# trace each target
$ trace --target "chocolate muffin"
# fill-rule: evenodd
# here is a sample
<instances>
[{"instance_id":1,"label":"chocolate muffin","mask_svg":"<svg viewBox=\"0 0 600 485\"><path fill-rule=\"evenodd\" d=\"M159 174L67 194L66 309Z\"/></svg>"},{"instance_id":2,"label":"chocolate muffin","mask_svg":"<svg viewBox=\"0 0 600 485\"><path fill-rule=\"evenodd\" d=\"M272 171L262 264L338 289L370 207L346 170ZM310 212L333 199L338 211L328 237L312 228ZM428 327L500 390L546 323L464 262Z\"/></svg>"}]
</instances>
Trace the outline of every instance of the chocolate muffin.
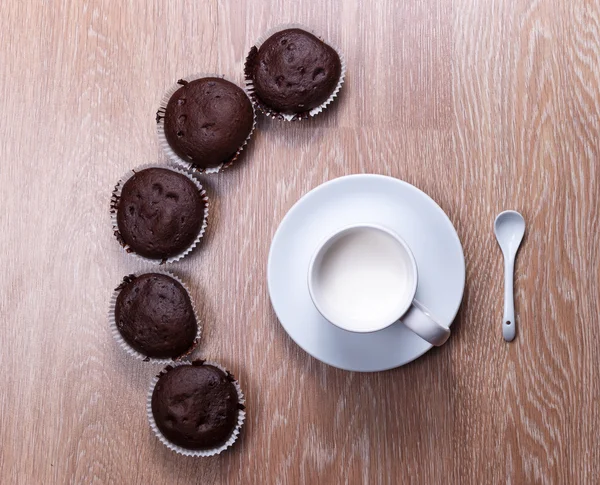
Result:
<instances>
[{"instance_id":1,"label":"chocolate muffin","mask_svg":"<svg viewBox=\"0 0 600 485\"><path fill-rule=\"evenodd\" d=\"M182 159L201 169L216 167L229 161L243 145L252 130L254 119L252 104L243 90L234 84L221 78L203 78L189 82L183 80L177 81L182 86L170 98L164 112L157 113L157 120L164 116L164 132L166 140L175 153Z\"/></svg>"},{"instance_id":2,"label":"chocolate muffin","mask_svg":"<svg viewBox=\"0 0 600 485\"><path fill-rule=\"evenodd\" d=\"M156 273L150 273L139 276L127 276L117 290L120 290L116 300L114 315L117 328L124 340L134 349L150 358L176 358L188 352L194 345L198 329L198 325L190 298L185 288L176 280L168 275Z\"/></svg>"},{"instance_id":3,"label":"chocolate muffin","mask_svg":"<svg viewBox=\"0 0 600 485\"><path fill-rule=\"evenodd\" d=\"M204 220L206 203L197 186L186 176L173 170L158 168L149 168L137 172L123 184L120 196L113 198L113 210L115 210L118 230L116 234L121 243L128 246L129 250L147 258L165 260L184 251L193 243L200 233Z\"/></svg>"},{"instance_id":4,"label":"chocolate muffin","mask_svg":"<svg viewBox=\"0 0 600 485\"><path fill-rule=\"evenodd\" d=\"M245 408L239 401L233 377L214 366L205 364L201 360L188 365L183 365L168 369L159 378L152 393L151 404L152 414L157 427L166 439L176 445L191 450L213 449L225 444L237 426L239 410Z\"/></svg>"},{"instance_id":5,"label":"chocolate muffin","mask_svg":"<svg viewBox=\"0 0 600 485\"><path fill-rule=\"evenodd\" d=\"M246 62L246 77L253 82L254 93L260 102L275 111L283 113L297 113L306 112L324 103L334 91L340 79L341 73L341 60L334 49L310 33L297 28L277 32L266 40L259 48L253 47Z\"/></svg>"}]
</instances>

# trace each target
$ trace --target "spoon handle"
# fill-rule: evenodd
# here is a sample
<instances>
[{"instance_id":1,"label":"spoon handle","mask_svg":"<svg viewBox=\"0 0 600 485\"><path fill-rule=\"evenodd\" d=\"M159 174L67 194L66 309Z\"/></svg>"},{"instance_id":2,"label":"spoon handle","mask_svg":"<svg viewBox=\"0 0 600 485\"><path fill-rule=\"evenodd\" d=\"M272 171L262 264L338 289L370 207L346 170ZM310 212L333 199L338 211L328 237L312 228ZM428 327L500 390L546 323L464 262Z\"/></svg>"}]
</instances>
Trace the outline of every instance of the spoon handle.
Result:
<instances>
[{"instance_id":1,"label":"spoon handle","mask_svg":"<svg viewBox=\"0 0 600 485\"><path fill-rule=\"evenodd\" d=\"M511 341L515 338L516 332L516 324L514 314L514 296L513 294L514 290L513 286L514 272L514 259L505 258L504 301L504 313L502 325L502 330L503 336L506 341Z\"/></svg>"}]
</instances>

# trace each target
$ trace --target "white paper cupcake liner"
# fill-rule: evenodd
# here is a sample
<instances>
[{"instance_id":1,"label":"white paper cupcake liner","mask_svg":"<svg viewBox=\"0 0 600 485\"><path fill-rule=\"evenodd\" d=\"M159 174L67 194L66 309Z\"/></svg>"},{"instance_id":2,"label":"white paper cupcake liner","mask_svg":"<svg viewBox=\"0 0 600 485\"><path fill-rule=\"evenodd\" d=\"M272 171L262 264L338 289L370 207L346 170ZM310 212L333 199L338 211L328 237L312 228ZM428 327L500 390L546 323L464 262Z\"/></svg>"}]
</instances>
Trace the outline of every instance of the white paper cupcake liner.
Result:
<instances>
[{"instance_id":1,"label":"white paper cupcake liner","mask_svg":"<svg viewBox=\"0 0 600 485\"><path fill-rule=\"evenodd\" d=\"M211 167L206 169L198 167L189 161L176 154L167 141L164 130L164 116L168 102L174 93L183 86L178 81L167 90L162 97L156 118L157 124L157 132L159 143L167 157L172 163L185 168L193 172L209 174L222 172L221 171L232 166L240 156L255 131L256 123L256 111L254 103L252 104L253 114L253 124L250 132L244 142L230 159L216 167ZM220 78L233 83L237 86L237 84L222 75L211 73L198 73L179 79L188 82L208 77L213 77ZM251 102L253 101L246 89L244 91Z\"/></svg>"},{"instance_id":2,"label":"white paper cupcake liner","mask_svg":"<svg viewBox=\"0 0 600 485\"><path fill-rule=\"evenodd\" d=\"M246 83L246 90L257 109L267 116L276 119L287 121L299 121L313 117L322 112L337 96L344 82L346 74L346 63L343 55L337 46L325 41L321 36L311 29L301 24L295 23L289 23L276 26L266 31L253 46L258 50L267 39L273 35L281 31L294 28L303 30L312 34L326 44L333 48L340 58L341 68L340 77L337 85L327 100L320 105L308 111L300 113L282 113L269 107L260 100L256 94L253 81L248 64L250 51L245 62L244 71Z\"/></svg>"},{"instance_id":3,"label":"white paper cupcake liner","mask_svg":"<svg viewBox=\"0 0 600 485\"><path fill-rule=\"evenodd\" d=\"M114 234L118 241L126 252L130 253L143 260L155 264L173 263L180 260L190 253L198 244L202 238L206 230L208 222L209 200L205 191L199 181L188 172L180 168L167 165L153 164L146 164L137 167L126 173L118 182L113 191L111 198L111 221ZM148 258L138 254L123 241L120 235L117 220L118 203L120 198L123 185L136 173L149 168L156 168L170 170L182 174L192 181L199 191L205 205L204 210L204 217L202 225L198 235L191 245L181 252L166 259L156 259Z\"/></svg>"},{"instance_id":4,"label":"white paper cupcake liner","mask_svg":"<svg viewBox=\"0 0 600 485\"><path fill-rule=\"evenodd\" d=\"M165 368L156 376L152 379L147 397L146 409L150 427L155 435L166 447L175 452L184 456L203 457L207 457L219 454L234 444L238 437L246 416L246 412L243 408L238 410L238 417L236 425L232 433L226 442L222 445L216 448L200 450L192 450L181 447L168 440L161 432L156 424L152 411L152 396L156 385L160 377L172 368L182 365L192 365L192 362L176 362ZM245 405L245 399L243 393L237 380L232 381L237 391L239 404ZM211 361L204 361L202 365L211 365L221 370L226 374L230 374L227 370L219 364Z\"/></svg>"},{"instance_id":5,"label":"white paper cupcake liner","mask_svg":"<svg viewBox=\"0 0 600 485\"><path fill-rule=\"evenodd\" d=\"M111 332L116 342L126 353L135 358L153 364L159 364L164 365L174 363L186 358L197 348L201 337L202 328L196 307L189 288L180 278L171 272L160 270L151 270L149 271L141 271L130 275L135 278L147 274L155 273L169 276L181 284L189 296L197 326L197 332L193 343L189 350L174 359L170 358L164 358L162 359L149 357L141 353L129 345L129 344L122 336L117 326L115 315L115 311L117 298L122 290L121 285L113 291L110 301L108 317Z\"/></svg>"}]
</instances>

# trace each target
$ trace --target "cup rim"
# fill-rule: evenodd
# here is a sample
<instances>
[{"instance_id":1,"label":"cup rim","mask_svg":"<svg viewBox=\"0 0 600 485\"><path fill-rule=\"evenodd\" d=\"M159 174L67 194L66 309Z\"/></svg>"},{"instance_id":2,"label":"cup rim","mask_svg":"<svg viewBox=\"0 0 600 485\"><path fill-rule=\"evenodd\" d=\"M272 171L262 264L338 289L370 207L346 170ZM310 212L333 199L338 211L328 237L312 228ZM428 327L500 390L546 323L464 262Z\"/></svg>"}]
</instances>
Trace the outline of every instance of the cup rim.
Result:
<instances>
[{"instance_id":1,"label":"cup rim","mask_svg":"<svg viewBox=\"0 0 600 485\"><path fill-rule=\"evenodd\" d=\"M418 284L418 269L414 255L406 241L394 231L382 225L369 223L359 223L342 227L336 230L321 241L310 260L307 275L308 290L313 304L322 317L330 323L339 328L345 331L353 333L372 333L385 329L398 321L406 314L413 304L415 297ZM386 233L402 246L408 255L414 276L410 293L411 297L406 299L407 301L399 310L396 317L391 321L386 323L382 323L371 329L361 330L349 329L334 318L331 314L327 316L327 313L319 303L314 288L314 284L316 265L318 258L337 240L344 235L352 231L361 229L374 229Z\"/></svg>"}]
</instances>

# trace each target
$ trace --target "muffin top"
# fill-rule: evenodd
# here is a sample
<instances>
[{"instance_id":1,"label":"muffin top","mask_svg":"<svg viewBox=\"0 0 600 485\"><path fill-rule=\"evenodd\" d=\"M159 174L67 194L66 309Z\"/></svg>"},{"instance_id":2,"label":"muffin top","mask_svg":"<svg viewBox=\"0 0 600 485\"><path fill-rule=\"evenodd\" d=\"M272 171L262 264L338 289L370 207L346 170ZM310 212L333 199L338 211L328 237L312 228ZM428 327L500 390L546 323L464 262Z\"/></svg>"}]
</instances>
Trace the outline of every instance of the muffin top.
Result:
<instances>
[{"instance_id":1,"label":"muffin top","mask_svg":"<svg viewBox=\"0 0 600 485\"><path fill-rule=\"evenodd\" d=\"M239 402L233 378L216 367L198 361L190 365L183 365L172 368L159 377L153 392L151 402L152 412L156 425L165 438L174 444L189 449L210 449L224 445L236 427L239 409L244 408Z\"/></svg>"},{"instance_id":2,"label":"muffin top","mask_svg":"<svg viewBox=\"0 0 600 485\"><path fill-rule=\"evenodd\" d=\"M196 185L186 176L172 170L159 168L149 168L137 172L123 185L120 196L116 203L118 233L117 237L135 253L148 258L165 260L182 252L192 244L200 232L204 219L205 203Z\"/></svg>"},{"instance_id":3,"label":"muffin top","mask_svg":"<svg viewBox=\"0 0 600 485\"><path fill-rule=\"evenodd\" d=\"M164 131L166 139L173 150L179 157L202 169L216 167L229 161L243 144L251 132L254 120L252 104L243 90L234 84L221 78L203 78L189 82L180 80L181 87L171 97L164 112Z\"/></svg>"},{"instance_id":4,"label":"muffin top","mask_svg":"<svg viewBox=\"0 0 600 485\"><path fill-rule=\"evenodd\" d=\"M277 32L266 40L256 52L250 54L249 74L253 82L256 96L271 109L284 113L299 113L308 111L324 103L335 90L341 75L341 61L336 51L312 34L301 29L294 28Z\"/></svg>"},{"instance_id":5,"label":"muffin top","mask_svg":"<svg viewBox=\"0 0 600 485\"><path fill-rule=\"evenodd\" d=\"M117 328L125 341L134 349L150 358L176 358L190 350L194 344L197 333L197 323L190 297L184 287L176 280L168 275L157 273L149 273L138 276L127 276L119 287L120 291L117 297L115 308L115 319Z\"/></svg>"}]
</instances>

